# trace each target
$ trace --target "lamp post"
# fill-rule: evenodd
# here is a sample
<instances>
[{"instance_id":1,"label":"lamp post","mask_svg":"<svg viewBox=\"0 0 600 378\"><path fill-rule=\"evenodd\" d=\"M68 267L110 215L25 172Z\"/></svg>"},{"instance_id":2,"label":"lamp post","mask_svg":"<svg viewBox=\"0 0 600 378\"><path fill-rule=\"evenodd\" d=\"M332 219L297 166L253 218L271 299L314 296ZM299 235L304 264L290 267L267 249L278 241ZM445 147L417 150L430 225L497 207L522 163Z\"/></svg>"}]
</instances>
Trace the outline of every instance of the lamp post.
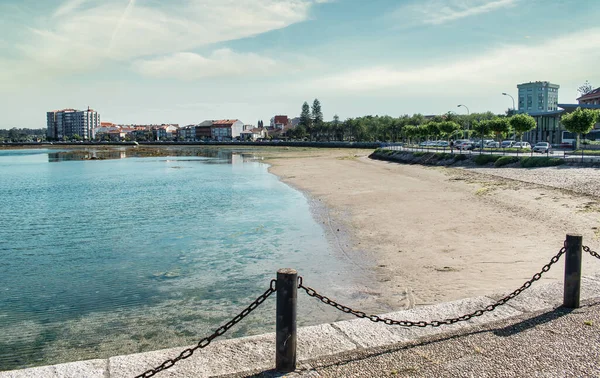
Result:
<instances>
[{"instance_id":1,"label":"lamp post","mask_svg":"<svg viewBox=\"0 0 600 378\"><path fill-rule=\"evenodd\" d=\"M468 118L470 116L470 112L468 107L466 105L460 104L456 107L462 107L466 108L468 114ZM470 126L470 124L469 119L467 119L467 134ZM469 137L467 136L469 135L465 136L465 138Z\"/></svg>"},{"instance_id":2,"label":"lamp post","mask_svg":"<svg viewBox=\"0 0 600 378\"><path fill-rule=\"evenodd\" d=\"M509 96L512 100L513 106L512 110L513 108L513 115L515 112L515 102L513 96L509 95L511 94L505 93L503 91L502 95Z\"/></svg>"}]
</instances>

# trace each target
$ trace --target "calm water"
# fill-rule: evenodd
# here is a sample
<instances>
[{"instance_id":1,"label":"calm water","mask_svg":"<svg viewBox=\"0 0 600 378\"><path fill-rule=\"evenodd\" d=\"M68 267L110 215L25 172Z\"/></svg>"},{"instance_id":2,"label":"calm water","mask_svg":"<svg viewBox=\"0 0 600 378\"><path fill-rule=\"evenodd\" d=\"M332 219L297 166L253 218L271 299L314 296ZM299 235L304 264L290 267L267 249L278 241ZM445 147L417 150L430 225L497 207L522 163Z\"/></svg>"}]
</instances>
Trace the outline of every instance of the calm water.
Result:
<instances>
[{"instance_id":1,"label":"calm water","mask_svg":"<svg viewBox=\"0 0 600 378\"><path fill-rule=\"evenodd\" d=\"M330 293L342 299L349 297L348 290L333 281L351 276L350 267L331 252L322 229L313 219L306 198L267 172L267 165L232 152L202 152L197 156L127 158L124 151L110 152L111 160L80 160L81 154L43 150L0 151L0 370L108 356L191 344L233 316L266 289L279 267L295 267L314 287L327 287ZM232 330L229 337L274 331L274 296L253 315ZM302 296L299 323L304 324L336 320L339 315ZM95 157L95 152L85 152L84 158Z\"/></svg>"}]
</instances>

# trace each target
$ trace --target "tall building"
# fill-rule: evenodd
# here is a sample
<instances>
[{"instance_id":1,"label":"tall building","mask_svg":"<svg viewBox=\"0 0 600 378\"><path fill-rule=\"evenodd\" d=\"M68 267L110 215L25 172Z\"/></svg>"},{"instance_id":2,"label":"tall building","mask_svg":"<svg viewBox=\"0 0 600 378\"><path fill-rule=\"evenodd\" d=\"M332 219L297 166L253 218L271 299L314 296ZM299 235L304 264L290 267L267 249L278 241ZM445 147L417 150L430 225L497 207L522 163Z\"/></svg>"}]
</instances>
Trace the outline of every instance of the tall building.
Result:
<instances>
[{"instance_id":1,"label":"tall building","mask_svg":"<svg viewBox=\"0 0 600 378\"><path fill-rule=\"evenodd\" d=\"M56 139L60 140L67 137L72 138L75 134L86 140L90 140L94 138L94 129L100 126L100 114L94 110L89 108L82 111L71 109L66 109L47 112L47 137L51 139Z\"/></svg>"},{"instance_id":2,"label":"tall building","mask_svg":"<svg viewBox=\"0 0 600 378\"><path fill-rule=\"evenodd\" d=\"M545 81L537 81L517 85L518 91L518 113L532 113L556 111L558 103L558 90L561 86Z\"/></svg>"}]
</instances>

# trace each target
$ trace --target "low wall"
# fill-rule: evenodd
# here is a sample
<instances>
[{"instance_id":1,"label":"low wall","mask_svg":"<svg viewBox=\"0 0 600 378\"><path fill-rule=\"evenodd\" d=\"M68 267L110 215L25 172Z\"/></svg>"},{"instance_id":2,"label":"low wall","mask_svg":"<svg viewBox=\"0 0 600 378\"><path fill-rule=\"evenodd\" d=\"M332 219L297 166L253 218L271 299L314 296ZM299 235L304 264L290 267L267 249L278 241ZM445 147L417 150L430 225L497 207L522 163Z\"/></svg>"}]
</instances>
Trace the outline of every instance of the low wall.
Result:
<instances>
[{"instance_id":1,"label":"low wall","mask_svg":"<svg viewBox=\"0 0 600 378\"><path fill-rule=\"evenodd\" d=\"M559 282L545 284L535 284L508 303L482 315L463 322L431 328L389 326L382 323L375 323L368 319L358 319L302 328L298 329L298 365L306 364L317 358L339 355L344 353L375 348L391 348L426 340L432 336L456 335L465 334L475 327L528 314L534 314L561 306L563 299L563 284ZM275 333L261 335L213 342L205 349L199 350L191 357L180 361L167 371L156 376L207 377L226 377L236 374L250 375L275 368ZM186 346L143 353L39 367L21 370L0 372L0 378L64 378L75 377L100 378L133 377L159 365L167 359L176 357ZM439 320L457 316L486 307L503 297L506 293L488 295L422 307L381 315L389 318L413 321L423 320L428 321ZM598 298L600 291L600 274L581 278L581 300L586 301Z\"/></svg>"}]
</instances>

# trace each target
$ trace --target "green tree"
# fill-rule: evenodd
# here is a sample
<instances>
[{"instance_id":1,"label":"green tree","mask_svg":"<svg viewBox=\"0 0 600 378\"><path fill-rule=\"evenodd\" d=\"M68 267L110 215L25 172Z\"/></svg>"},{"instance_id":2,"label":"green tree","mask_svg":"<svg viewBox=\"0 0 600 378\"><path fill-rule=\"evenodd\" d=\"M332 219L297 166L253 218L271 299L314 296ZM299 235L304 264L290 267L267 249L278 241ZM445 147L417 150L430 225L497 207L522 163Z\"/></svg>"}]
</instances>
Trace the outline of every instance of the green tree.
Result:
<instances>
[{"instance_id":1,"label":"green tree","mask_svg":"<svg viewBox=\"0 0 600 378\"><path fill-rule=\"evenodd\" d=\"M462 129L460 125L458 123L451 121L444 121L439 124L439 128L441 133L445 136L448 141L458 132Z\"/></svg>"},{"instance_id":2,"label":"green tree","mask_svg":"<svg viewBox=\"0 0 600 378\"><path fill-rule=\"evenodd\" d=\"M403 128L403 131L404 137L408 140L408 144L411 144L418 135L419 131L416 126L412 125L408 125Z\"/></svg>"},{"instance_id":3,"label":"green tree","mask_svg":"<svg viewBox=\"0 0 600 378\"><path fill-rule=\"evenodd\" d=\"M480 148L483 148L483 141L485 137L489 135L491 131L490 122L489 120L483 120L479 121L475 121L472 125L472 131L477 135L480 137Z\"/></svg>"},{"instance_id":4,"label":"green tree","mask_svg":"<svg viewBox=\"0 0 600 378\"><path fill-rule=\"evenodd\" d=\"M77 134L75 134L72 136L72 140L79 141L83 140L81 139L83 138L79 135Z\"/></svg>"},{"instance_id":5,"label":"green tree","mask_svg":"<svg viewBox=\"0 0 600 378\"><path fill-rule=\"evenodd\" d=\"M510 131L510 126L507 119L506 118L496 117L496 118L489 120L489 126L491 131L495 134L496 138L499 143L502 136L503 135L507 135Z\"/></svg>"},{"instance_id":6,"label":"green tree","mask_svg":"<svg viewBox=\"0 0 600 378\"><path fill-rule=\"evenodd\" d=\"M599 118L599 112L589 109L581 109L579 106L575 111L569 114L562 116L561 121L563 125L569 132L577 134L577 149L579 146L580 138L584 135L590 132Z\"/></svg>"},{"instance_id":7,"label":"green tree","mask_svg":"<svg viewBox=\"0 0 600 378\"><path fill-rule=\"evenodd\" d=\"M313 136L314 136L318 133L322 132L323 122L323 116L321 108L321 105L318 99L314 99L311 111L311 116L313 129L313 133L314 135L311 135L311 140Z\"/></svg>"},{"instance_id":8,"label":"green tree","mask_svg":"<svg viewBox=\"0 0 600 378\"><path fill-rule=\"evenodd\" d=\"M437 139L437 138L440 134L440 123L436 122L430 122L426 124L425 125L425 129L426 127L428 137L433 139Z\"/></svg>"},{"instance_id":9,"label":"green tree","mask_svg":"<svg viewBox=\"0 0 600 378\"><path fill-rule=\"evenodd\" d=\"M310 114L310 108L307 102L305 102L302 106L301 114L300 115L299 126L303 126L306 131L310 133L312 126L312 122Z\"/></svg>"},{"instance_id":10,"label":"green tree","mask_svg":"<svg viewBox=\"0 0 600 378\"><path fill-rule=\"evenodd\" d=\"M511 117L508 121L511 127L518 136L521 141L523 133L527 132L534 129L537 125L535 119L531 116L527 114L518 114Z\"/></svg>"}]
</instances>

